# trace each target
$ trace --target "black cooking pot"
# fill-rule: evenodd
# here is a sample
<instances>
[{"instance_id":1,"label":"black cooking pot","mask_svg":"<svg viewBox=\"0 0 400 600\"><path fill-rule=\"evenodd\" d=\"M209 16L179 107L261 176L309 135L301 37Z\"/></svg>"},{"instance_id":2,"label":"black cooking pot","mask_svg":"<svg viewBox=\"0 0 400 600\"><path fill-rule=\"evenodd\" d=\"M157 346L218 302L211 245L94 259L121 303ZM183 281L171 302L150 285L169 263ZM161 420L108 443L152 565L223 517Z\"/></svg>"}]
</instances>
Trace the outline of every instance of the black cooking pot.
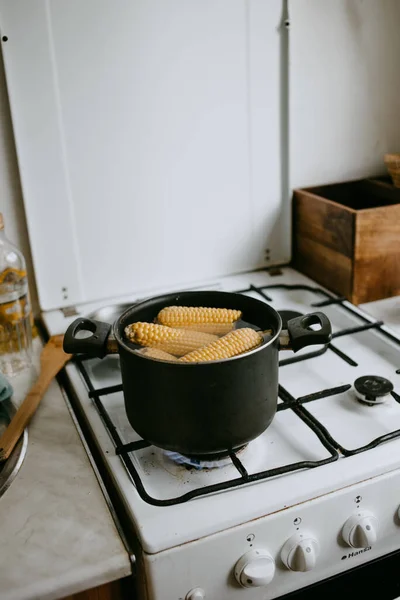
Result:
<instances>
[{"instance_id":1,"label":"black cooking pot","mask_svg":"<svg viewBox=\"0 0 400 600\"><path fill-rule=\"evenodd\" d=\"M201 291L164 295L136 304L123 313L113 326L85 318L78 319L72 323L65 334L64 349L67 353L82 353L95 357L104 357L107 353L119 352L126 412L132 427L143 439L159 447L193 457L217 456L239 448L264 432L271 422L276 411L278 392L278 353L280 349L297 351L307 345L328 343L331 337L331 326L327 317L319 312L288 320L287 330L283 330L280 314L266 303L245 295L212 291ZM242 311L244 321L263 331L272 330L261 346L243 355L224 360L200 363L167 362L150 358L137 352L137 346L127 341L123 333L126 326L137 321L153 322L160 310L169 305L202 306L237 309ZM316 331L311 328L317 324L321 327Z\"/></svg>"}]
</instances>

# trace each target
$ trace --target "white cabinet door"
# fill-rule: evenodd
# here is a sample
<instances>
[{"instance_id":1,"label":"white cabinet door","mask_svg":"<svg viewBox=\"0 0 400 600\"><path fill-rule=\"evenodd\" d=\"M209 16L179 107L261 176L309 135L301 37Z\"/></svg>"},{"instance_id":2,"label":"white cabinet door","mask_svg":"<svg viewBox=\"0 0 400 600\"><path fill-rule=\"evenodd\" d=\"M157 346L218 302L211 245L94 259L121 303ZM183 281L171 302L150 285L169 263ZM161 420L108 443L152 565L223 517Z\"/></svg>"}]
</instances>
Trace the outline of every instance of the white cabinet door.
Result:
<instances>
[{"instance_id":1,"label":"white cabinet door","mask_svg":"<svg viewBox=\"0 0 400 600\"><path fill-rule=\"evenodd\" d=\"M42 309L125 294L148 293L157 288L187 286L209 281L222 275L288 260L287 213L281 214L279 147L279 29L281 4L279 0L20 0L0 0L1 35L9 36L3 47L24 196ZM270 247L269 262L264 256Z\"/></svg>"}]
</instances>

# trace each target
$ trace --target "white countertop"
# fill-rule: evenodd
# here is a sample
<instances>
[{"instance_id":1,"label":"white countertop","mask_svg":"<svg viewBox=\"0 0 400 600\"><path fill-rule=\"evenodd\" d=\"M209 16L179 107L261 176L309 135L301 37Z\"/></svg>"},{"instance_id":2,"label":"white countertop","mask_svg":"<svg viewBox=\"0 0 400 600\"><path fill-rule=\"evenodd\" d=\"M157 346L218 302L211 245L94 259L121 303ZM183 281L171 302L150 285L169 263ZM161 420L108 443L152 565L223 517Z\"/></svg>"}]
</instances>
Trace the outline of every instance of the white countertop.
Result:
<instances>
[{"instance_id":1,"label":"white countertop","mask_svg":"<svg viewBox=\"0 0 400 600\"><path fill-rule=\"evenodd\" d=\"M0 549L0 600L50 600L64 597L129 575L131 571L129 556L120 538L97 480L73 422L59 386L54 380L45 396L29 428L29 440L27 454L20 471L11 486L0 499L1 540ZM14 379L10 382L15 386L15 400L19 404L28 384L25 377L21 383Z\"/></svg>"}]
</instances>

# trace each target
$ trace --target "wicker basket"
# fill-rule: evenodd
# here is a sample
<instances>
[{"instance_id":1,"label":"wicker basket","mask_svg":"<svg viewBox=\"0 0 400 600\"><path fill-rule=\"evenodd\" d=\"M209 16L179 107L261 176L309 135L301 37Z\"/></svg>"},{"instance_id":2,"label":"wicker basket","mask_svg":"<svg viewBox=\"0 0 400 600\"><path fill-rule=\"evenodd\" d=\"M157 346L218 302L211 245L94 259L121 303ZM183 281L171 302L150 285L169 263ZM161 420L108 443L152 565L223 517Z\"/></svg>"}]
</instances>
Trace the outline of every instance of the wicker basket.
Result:
<instances>
[{"instance_id":1,"label":"wicker basket","mask_svg":"<svg viewBox=\"0 0 400 600\"><path fill-rule=\"evenodd\" d=\"M384 155L384 160L388 171L392 179L394 186L400 188L400 153L392 153Z\"/></svg>"}]
</instances>

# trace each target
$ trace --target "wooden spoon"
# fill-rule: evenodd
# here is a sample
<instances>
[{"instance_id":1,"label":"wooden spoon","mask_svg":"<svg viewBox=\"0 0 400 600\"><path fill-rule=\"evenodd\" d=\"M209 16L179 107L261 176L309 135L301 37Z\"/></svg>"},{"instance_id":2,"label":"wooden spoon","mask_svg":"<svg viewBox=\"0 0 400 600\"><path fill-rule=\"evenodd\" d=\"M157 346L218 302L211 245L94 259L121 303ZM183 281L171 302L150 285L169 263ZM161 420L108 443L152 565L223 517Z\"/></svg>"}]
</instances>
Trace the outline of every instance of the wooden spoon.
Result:
<instances>
[{"instance_id":1,"label":"wooden spoon","mask_svg":"<svg viewBox=\"0 0 400 600\"><path fill-rule=\"evenodd\" d=\"M64 353L62 346L63 344L63 335L51 337L43 349L41 354L40 361L41 364L39 377L18 409L4 433L0 438L0 462L5 461L10 455L19 439L35 412L43 396L53 379L68 361L72 355Z\"/></svg>"}]
</instances>

